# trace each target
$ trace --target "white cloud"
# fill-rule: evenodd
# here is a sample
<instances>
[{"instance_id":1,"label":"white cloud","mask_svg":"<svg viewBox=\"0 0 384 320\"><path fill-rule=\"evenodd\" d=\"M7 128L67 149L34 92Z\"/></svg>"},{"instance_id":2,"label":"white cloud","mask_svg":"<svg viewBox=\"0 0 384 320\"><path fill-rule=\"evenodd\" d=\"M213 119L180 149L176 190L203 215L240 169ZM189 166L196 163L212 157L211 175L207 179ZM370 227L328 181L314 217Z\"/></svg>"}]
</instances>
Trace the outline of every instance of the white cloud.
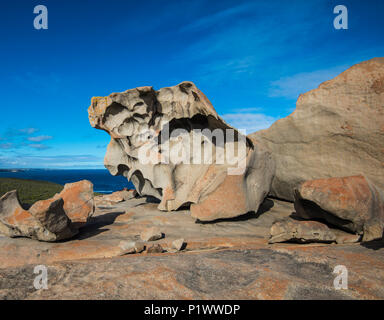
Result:
<instances>
[{"instance_id":1,"label":"white cloud","mask_svg":"<svg viewBox=\"0 0 384 320\"><path fill-rule=\"evenodd\" d=\"M47 140L52 139L52 136L42 135L40 136L32 137L28 137L28 140L34 142L39 142Z\"/></svg>"},{"instance_id":2,"label":"white cloud","mask_svg":"<svg viewBox=\"0 0 384 320\"><path fill-rule=\"evenodd\" d=\"M50 148L50 147L43 144L29 144L28 146L35 149L40 150L45 150Z\"/></svg>"},{"instance_id":3,"label":"white cloud","mask_svg":"<svg viewBox=\"0 0 384 320\"><path fill-rule=\"evenodd\" d=\"M3 143L1 144L0 145L0 149L10 149L14 146L13 145L12 143Z\"/></svg>"},{"instance_id":4,"label":"white cloud","mask_svg":"<svg viewBox=\"0 0 384 320\"><path fill-rule=\"evenodd\" d=\"M290 99L297 99L300 94L304 93L316 88L323 82L332 79L348 68L350 66L343 65L328 69L320 70L309 72L298 73L291 76L283 77L276 81L271 82L271 87L269 93L269 97L282 97Z\"/></svg>"},{"instance_id":5,"label":"white cloud","mask_svg":"<svg viewBox=\"0 0 384 320\"><path fill-rule=\"evenodd\" d=\"M246 135L256 131L268 128L271 124L277 120L273 117L264 114L246 113L229 113L221 115L221 116L227 123L234 127L238 129L242 129L246 130Z\"/></svg>"},{"instance_id":6,"label":"white cloud","mask_svg":"<svg viewBox=\"0 0 384 320\"><path fill-rule=\"evenodd\" d=\"M38 131L38 129L36 128L22 128L24 129L19 129L19 132L28 134L32 134Z\"/></svg>"}]
</instances>

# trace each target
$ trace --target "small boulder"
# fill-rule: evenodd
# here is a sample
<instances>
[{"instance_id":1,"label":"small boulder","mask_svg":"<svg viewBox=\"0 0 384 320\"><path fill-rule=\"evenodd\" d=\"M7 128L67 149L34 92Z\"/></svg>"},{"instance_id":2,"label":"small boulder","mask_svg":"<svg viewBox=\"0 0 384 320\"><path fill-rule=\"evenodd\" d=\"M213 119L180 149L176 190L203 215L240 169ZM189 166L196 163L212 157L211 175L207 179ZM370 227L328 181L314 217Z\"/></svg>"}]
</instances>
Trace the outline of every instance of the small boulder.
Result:
<instances>
[{"instance_id":1,"label":"small boulder","mask_svg":"<svg viewBox=\"0 0 384 320\"><path fill-rule=\"evenodd\" d=\"M141 232L140 237L142 241L155 241L161 239L163 236L162 232L157 228L156 227L152 227L147 229L146 229Z\"/></svg>"},{"instance_id":2,"label":"small boulder","mask_svg":"<svg viewBox=\"0 0 384 320\"><path fill-rule=\"evenodd\" d=\"M294 242L304 243L319 242L324 242L328 243L336 241L336 237L334 233L326 225L316 221L310 221L298 220L290 218L283 219L285 220L275 222L272 226L270 231L271 237L270 235L269 243L285 242L289 241Z\"/></svg>"},{"instance_id":3,"label":"small boulder","mask_svg":"<svg viewBox=\"0 0 384 320\"><path fill-rule=\"evenodd\" d=\"M182 239L177 239L172 242L172 247L178 251L182 250L182 249L184 245L184 239L180 238Z\"/></svg>"},{"instance_id":4,"label":"small boulder","mask_svg":"<svg viewBox=\"0 0 384 320\"><path fill-rule=\"evenodd\" d=\"M136 192L135 190L131 190L123 189L124 190L117 191L110 194L100 196L101 200L106 201L112 202L116 203L129 200L135 197L136 196Z\"/></svg>"},{"instance_id":5,"label":"small boulder","mask_svg":"<svg viewBox=\"0 0 384 320\"><path fill-rule=\"evenodd\" d=\"M336 236L336 243L339 244L347 244L356 243L360 241L361 239L361 235L348 233L344 231L336 229L333 229L334 232Z\"/></svg>"},{"instance_id":6,"label":"small boulder","mask_svg":"<svg viewBox=\"0 0 384 320\"><path fill-rule=\"evenodd\" d=\"M145 247L143 243L142 242L126 241L121 241L119 244L120 249L122 250L120 254L121 255L137 253L144 251Z\"/></svg>"},{"instance_id":7,"label":"small boulder","mask_svg":"<svg viewBox=\"0 0 384 320\"><path fill-rule=\"evenodd\" d=\"M164 251L163 247L159 244L154 244L150 246L149 246L146 251L148 253L162 253Z\"/></svg>"},{"instance_id":8,"label":"small boulder","mask_svg":"<svg viewBox=\"0 0 384 320\"><path fill-rule=\"evenodd\" d=\"M299 188L295 190L295 209L298 215L305 219L322 219L333 225L338 227L343 230L363 236L361 241L369 241L382 238L384 227L384 193L363 175L346 177L322 179L307 181L301 184Z\"/></svg>"}]
</instances>

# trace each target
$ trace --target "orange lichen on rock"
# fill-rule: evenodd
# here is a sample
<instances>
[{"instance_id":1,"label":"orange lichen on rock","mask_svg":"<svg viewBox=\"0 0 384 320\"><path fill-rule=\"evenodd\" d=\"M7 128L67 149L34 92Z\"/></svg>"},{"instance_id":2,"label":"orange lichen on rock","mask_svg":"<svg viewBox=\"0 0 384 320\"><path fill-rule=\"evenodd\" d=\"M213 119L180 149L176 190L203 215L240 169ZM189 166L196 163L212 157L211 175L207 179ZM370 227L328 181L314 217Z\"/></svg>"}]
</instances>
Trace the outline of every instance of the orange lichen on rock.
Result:
<instances>
[{"instance_id":1,"label":"orange lichen on rock","mask_svg":"<svg viewBox=\"0 0 384 320\"><path fill-rule=\"evenodd\" d=\"M84 225L94 212L94 202L93 185L90 181L86 180L82 180L74 183L65 184L64 188L59 194L55 195L54 199L61 198L64 200L64 209L66 214L71 221L78 227Z\"/></svg>"}]
</instances>

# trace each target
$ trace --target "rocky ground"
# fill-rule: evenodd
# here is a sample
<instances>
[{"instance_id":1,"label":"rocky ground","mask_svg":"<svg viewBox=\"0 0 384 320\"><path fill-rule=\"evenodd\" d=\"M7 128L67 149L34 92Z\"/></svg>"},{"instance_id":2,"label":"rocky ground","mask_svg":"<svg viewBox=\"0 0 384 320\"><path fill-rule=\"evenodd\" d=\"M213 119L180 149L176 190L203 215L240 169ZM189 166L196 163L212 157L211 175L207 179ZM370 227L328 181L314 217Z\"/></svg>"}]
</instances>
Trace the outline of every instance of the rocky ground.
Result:
<instances>
[{"instance_id":1,"label":"rocky ground","mask_svg":"<svg viewBox=\"0 0 384 320\"><path fill-rule=\"evenodd\" d=\"M4 236L0 237L0 298L5 299L384 299L384 241L348 244L302 244L288 243L268 244L270 228L274 222L288 216L294 211L292 203L267 198L257 214L250 214L229 220L206 223L200 223L191 217L189 211L163 212L157 209L157 204L146 198L134 198L123 202L96 201L96 211L86 226L71 240L51 243L23 238L9 238ZM148 247L153 243L158 243L164 248L164 253L144 253L123 255L119 243L123 240L139 241L140 232L156 226L164 235L163 239L144 244ZM36 290L33 285L35 266L41 264L48 268L48 289ZM335 290L334 285L334 267L342 264L348 269L348 289ZM182 237L186 243L181 251L172 250L172 242Z\"/></svg>"}]
</instances>

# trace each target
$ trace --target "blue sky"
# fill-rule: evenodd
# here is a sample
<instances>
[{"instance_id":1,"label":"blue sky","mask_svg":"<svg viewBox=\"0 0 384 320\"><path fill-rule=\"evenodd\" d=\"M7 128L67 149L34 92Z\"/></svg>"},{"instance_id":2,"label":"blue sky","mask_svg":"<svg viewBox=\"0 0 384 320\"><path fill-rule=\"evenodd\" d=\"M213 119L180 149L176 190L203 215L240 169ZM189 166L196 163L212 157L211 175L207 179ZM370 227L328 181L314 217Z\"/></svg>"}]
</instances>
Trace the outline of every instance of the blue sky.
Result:
<instances>
[{"instance_id":1,"label":"blue sky","mask_svg":"<svg viewBox=\"0 0 384 320\"><path fill-rule=\"evenodd\" d=\"M16 167L61 168L92 168L103 167L103 158L110 136L89 126L87 111L92 96L101 96L139 86L150 85L157 89L187 80L192 81L207 95L220 115L232 125L250 132L267 127L276 120L286 116L294 110L298 95L316 87L322 82L330 79L354 64L378 56L384 56L383 32L384 28L384 1L366 0L289 0L248 1L234 0L159 0L133 1L127 0L3 1L0 10L0 76L1 98L0 137L0 168ZM333 26L333 8L340 3L348 8L349 30L335 30ZM40 4L48 7L48 30L35 30L33 8Z\"/></svg>"}]
</instances>

